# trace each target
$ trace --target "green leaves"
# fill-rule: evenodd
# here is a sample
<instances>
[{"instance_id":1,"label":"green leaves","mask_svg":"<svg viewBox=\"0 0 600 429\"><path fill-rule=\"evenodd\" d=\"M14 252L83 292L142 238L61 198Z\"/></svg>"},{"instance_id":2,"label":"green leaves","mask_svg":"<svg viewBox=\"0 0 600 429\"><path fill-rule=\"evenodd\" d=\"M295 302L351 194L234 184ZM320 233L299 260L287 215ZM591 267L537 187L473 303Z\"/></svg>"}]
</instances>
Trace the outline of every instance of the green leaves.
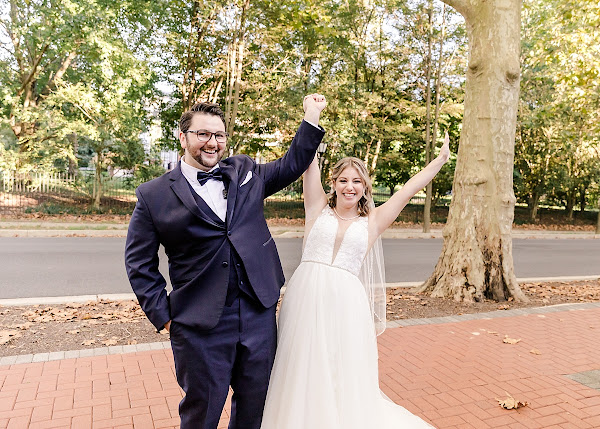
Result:
<instances>
[{"instance_id":1,"label":"green leaves","mask_svg":"<svg viewBox=\"0 0 600 429\"><path fill-rule=\"evenodd\" d=\"M122 18L122 7L134 4L76 0L56 1L37 1L13 0L10 6L10 14L2 20L9 42L6 47L8 53L3 60L8 67L0 75L2 120L5 127L11 128L18 143L19 156L16 169L51 169L61 159L74 159L76 150L72 141L91 145L100 157L112 144L125 144L118 149L128 149L113 159L122 159L128 153L137 160L143 151L139 135L143 128L144 107L148 106L153 74L144 63L135 57L136 51L129 48L124 35L134 34L142 25ZM70 137L74 135L82 136L79 140Z\"/></svg>"},{"instance_id":2,"label":"green leaves","mask_svg":"<svg viewBox=\"0 0 600 429\"><path fill-rule=\"evenodd\" d=\"M600 182L598 149L600 130L600 124L597 119L600 114L600 78L598 72L600 68L600 33L592 30L600 25L600 4L590 0L549 1L531 0L524 3L521 96L519 127L516 150L516 165L519 169L522 180L516 190L522 200L535 200L546 193L548 199L572 207L573 198L578 193L584 202L589 188Z\"/></svg>"}]
</instances>

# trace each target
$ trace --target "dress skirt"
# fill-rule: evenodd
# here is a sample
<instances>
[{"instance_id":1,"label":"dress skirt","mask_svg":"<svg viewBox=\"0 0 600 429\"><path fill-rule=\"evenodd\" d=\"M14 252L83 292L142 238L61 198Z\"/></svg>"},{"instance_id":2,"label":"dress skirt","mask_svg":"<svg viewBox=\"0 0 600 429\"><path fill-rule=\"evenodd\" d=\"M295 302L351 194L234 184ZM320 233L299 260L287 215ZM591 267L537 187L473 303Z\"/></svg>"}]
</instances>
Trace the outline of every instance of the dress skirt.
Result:
<instances>
[{"instance_id":1,"label":"dress skirt","mask_svg":"<svg viewBox=\"0 0 600 429\"><path fill-rule=\"evenodd\" d=\"M317 262L302 262L288 283L280 311L278 330L278 346L269 386L261 429L369 429L432 428L429 424L387 399L379 390L377 341L367 298L364 288L358 277L346 270Z\"/></svg>"}]
</instances>

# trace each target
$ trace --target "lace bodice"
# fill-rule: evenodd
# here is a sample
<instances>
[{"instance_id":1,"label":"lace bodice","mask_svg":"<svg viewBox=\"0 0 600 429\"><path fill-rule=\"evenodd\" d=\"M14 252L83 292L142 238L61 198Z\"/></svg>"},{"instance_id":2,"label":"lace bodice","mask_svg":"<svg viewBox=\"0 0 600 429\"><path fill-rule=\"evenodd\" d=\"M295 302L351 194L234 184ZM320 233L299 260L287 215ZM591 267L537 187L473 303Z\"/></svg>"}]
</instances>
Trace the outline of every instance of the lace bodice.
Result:
<instances>
[{"instance_id":1,"label":"lace bodice","mask_svg":"<svg viewBox=\"0 0 600 429\"><path fill-rule=\"evenodd\" d=\"M304 250L302 256L302 262L308 261L321 263L344 269L358 276L368 247L368 217L361 217L351 223L346 230L334 260L333 252L339 225L337 217L329 205L326 205L312 227L307 237Z\"/></svg>"}]
</instances>

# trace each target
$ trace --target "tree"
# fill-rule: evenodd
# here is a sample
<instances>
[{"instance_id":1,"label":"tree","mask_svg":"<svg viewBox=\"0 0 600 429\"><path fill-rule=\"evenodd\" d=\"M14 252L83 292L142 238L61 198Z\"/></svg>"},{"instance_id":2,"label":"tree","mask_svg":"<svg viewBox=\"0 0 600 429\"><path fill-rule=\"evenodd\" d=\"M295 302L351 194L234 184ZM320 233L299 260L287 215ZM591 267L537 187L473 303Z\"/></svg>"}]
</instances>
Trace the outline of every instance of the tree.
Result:
<instances>
[{"instance_id":1,"label":"tree","mask_svg":"<svg viewBox=\"0 0 600 429\"><path fill-rule=\"evenodd\" d=\"M106 5L82 0L54 1L34 1L10 0L8 15L0 19L0 27L7 37L2 40L4 51L0 76L4 95L0 101L3 124L9 124L17 143L18 152L16 168L41 170L74 168L76 161L75 146L89 142L106 130L113 136L103 141L124 141L115 136L127 128L128 145L115 147L110 150L118 154L114 159L125 159L130 155L137 159L143 150L139 134L142 130L153 74L146 66L146 62L135 57L148 55L143 50L146 35L145 4L122 2L118 5ZM110 115L102 117L91 115L88 109L93 104L96 110L113 111Z\"/></svg>"},{"instance_id":2,"label":"tree","mask_svg":"<svg viewBox=\"0 0 600 429\"><path fill-rule=\"evenodd\" d=\"M465 111L453 187L453 199L450 207L448 221L444 230L444 243L441 256L431 277L420 287L420 291L427 292L434 296L452 296L455 300L478 301L487 298L502 300L512 297L517 300L527 300L517 283L513 268L511 231L515 201L512 185L516 120L519 92L520 10L521 0L490 1L476 0L444 0L447 4L455 8L465 18L469 43L469 60L465 92Z\"/></svg>"},{"instance_id":3,"label":"tree","mask_svg":"<svg viewBox=\"0 0 600 429\"><path fill-rule=\"evenodd\" d=\"M522 51L522 76L516 157L516 166L518 170L517 195L529 204L531 221L535 221L539 202L544 195L563 203L570 218L578 200L581 209L585 208L588 189L598 178L597 155L594 149L598 147L600 128L597 118L600 113L600 76L598 72L600 65L600 33L588 30L600 26L600 5L590 0L526 0L523 15L524 21Z\"/></svg>"},{"instance_id":4,"label":"tree","mask_svg":"<svg viewBox=\"0 0 600 429\"><path fill-rule=\"evenodd\" d=\"M379 160L376 183L382 185L388 188L390 195L393 195L395 189L398 184L403 183L410 179L411 175L411 164L403 154L402 150L392 150L386 151L385 155Z\"/></svg>"}]
</instances>

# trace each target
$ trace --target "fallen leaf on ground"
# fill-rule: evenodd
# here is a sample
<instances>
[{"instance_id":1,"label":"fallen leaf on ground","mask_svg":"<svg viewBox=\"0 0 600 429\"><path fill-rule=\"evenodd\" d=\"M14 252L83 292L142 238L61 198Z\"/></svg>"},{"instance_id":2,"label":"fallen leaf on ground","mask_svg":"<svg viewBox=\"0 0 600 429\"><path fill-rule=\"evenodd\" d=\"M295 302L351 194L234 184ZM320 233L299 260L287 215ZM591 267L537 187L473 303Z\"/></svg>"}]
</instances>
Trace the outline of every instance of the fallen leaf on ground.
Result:
<instances>
[{"instance_id":1,"label":"fallen leaf on ground","mask_svg":"<svg viewBox=\"0 0 600 429\"><path fill-rule=\"evenodd\" d=\"M11 325L13 326L7 326L8 328L22 330L27 330L34 324L30 322L24 322L26 323Z\"/></svg>"},{"instance_id":2,"label":"fallen leaf on ground","mask_svg":"<svg viewBox=\"0 0 600 429\"><path fill-rule=\"evenodd\" d=\"M87 346L95 344L96 341L94 340L87 340L82 342L82 345Z\"/></svg>"},{"instance_id":3,"label":"fallen leaf on ground","mask_svg":"<svg viewBox=\"0 0 600 429\"><path fill-rule=\"evenodd\" d=\"M72 334L76 334L80 333L80 330L76 329L76 330L67 331L67 333Z\"/></svg>"},{"instance_id":4,"label":"fallen leaf on ground","mask_svg":"<svg viewBox=\"0 0 600 429\"><path fill-rule=\"evenodd\" d=\"M116 345L118 342L118 337L113 337L113 338L106 340L102 341L102 344L106 345L104 346L109 346Z\"/></svg>"},{"instance_id":5,"label":"fallen leaf on ground","mask_svg":"<svg viewBox=\"0 0 600 429\"><path fill-rule=\"evenodd\" d=\"M516 344L522 340L520 339L514 339L507 336L509 335L505 335L503 342L509 344Z\"/></svg>"},{"instance_id":6,"label":"fallen leaf on ground","mask_svg":"<svg viewBox=\"0 0 600 429\"><path fill-rule=\"evenodd\" d=\"M540 351L536 349L532 349L531 351L530 349L530 353L537 355L541 355L541 352Z\"/></svg>"},{"instance_id":7,"label":"fallen leaf on ground","mask_svg":"<svg viewBox=\"0 0 600 429\"><path fill-rule=\"evenodd\" d=\"M21 335L18 331L14 330L4 330L0 331L0 345L6 344L7 343L13 339L20 337Z\"/></svg>"},{"instance_id":8,"label":"fallen leaf on ground","mask_svg":"<svg viewBox=\"0 0 600 429\"><path fill-rule=\"evenodd\" d=\"M504 399L500 399L496 398L496 399L501 407L509 410L512 409L516 409L520 407L524 407L528 405L528 404L529 403L516 400L513 396L505 392L508 397Z\"/></svg>"}]
</instances>

